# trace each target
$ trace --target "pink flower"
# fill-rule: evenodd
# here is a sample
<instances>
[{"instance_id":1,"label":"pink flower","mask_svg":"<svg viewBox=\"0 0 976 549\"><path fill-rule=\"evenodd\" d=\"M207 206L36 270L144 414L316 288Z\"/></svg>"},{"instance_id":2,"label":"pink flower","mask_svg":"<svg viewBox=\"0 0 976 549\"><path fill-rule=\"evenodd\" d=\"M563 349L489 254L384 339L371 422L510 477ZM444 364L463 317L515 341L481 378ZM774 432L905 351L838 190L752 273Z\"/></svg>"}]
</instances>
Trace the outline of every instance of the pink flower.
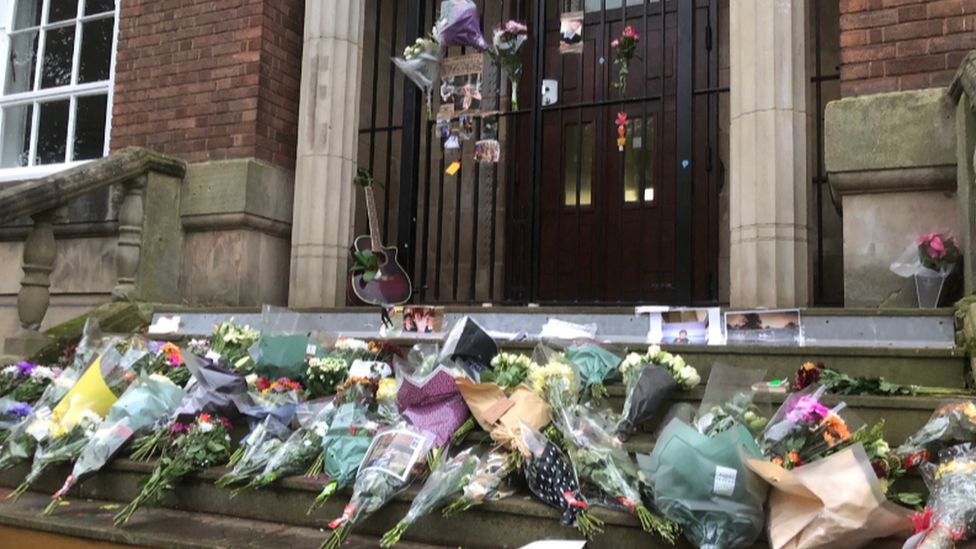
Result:
<instances>
[{"instance_id":1,"label":"pink flower","mask_svg":"<svg viewBox=\"0 0 976 549\"><path fill-rule=\"evenodd\" d=\"M619 40L617 39L615 39L610 43L611 47L616 48L619 46Z\"/></svg>"},{"instance_id":2,"label":"pink flower","mask_svg":"<svg viewBox=\"0 0 976 549\"><path fill-rule=\"evenodd\" d=\"M941 237L938 234L929 241L928 246L928 252L930 257L942 259L946 254L946 249L943 242Z\"/></svg>"},{"instance_id":3,"label":"pink flower","mask_svg":"<svg viewBox=\"0 0 976 549\"><path fill-rule=\"evenodd\" d=\"M639 36L633 28L632 26L626 26L621 35L626 38L631 38L636 41L639 40Z\"/></svg>"},{"instance_id":4,"label":"pink flower","mask_svg":"<svg viewBox=\"0 0 976 549\"><path fill-rule=\"evenodd\" d=\"M617 126L626 126L628 119L627 114L624 112L618 112L617 116L615 121Z\"/></svg>"}]
</instances>

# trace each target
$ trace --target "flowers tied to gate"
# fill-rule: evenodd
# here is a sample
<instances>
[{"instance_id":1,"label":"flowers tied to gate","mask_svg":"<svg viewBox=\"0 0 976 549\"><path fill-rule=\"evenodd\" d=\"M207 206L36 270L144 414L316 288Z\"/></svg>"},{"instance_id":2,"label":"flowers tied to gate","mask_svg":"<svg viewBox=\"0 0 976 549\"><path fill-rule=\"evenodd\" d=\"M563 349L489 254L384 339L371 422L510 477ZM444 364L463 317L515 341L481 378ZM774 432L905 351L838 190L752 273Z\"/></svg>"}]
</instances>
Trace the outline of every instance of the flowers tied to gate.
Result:
<instances>
[{"instance_id":1,"label":"flowers tied to gate","mask_svg":"<svg viewBox=\"0 0 976 549\"><path fill-rule=\"evenodd\" d=\"M923 266L932 270L941 272L950 268L958 262L961 257L961 251L955 238L949 232L932 232L916 237L916 243L918 247L920 261Z\"/></svg>"},{"instance_id":2,"label":"flowers tied to gate","mask_svg":"<svg viewBox=\"0 0 976 549\"><path fill-rule=\"evenodd\" d=\"M226 462L230 454L230 423L224 418L201 413L188 423L173 422L170 426L170 437L163 449L162 458L151 475L144 482L139 493L124 509L115 516L115 525L125 524L137 510L143 506L157 503L167 491L173 489L175 483L185 476Z\"/></svg>"},{"instance_id":3,"label":"flowers tied to gate","mask_svg":"<svg viewBox=\"0 0 976 549\"><path fill-rule=\"evenodd\" d=\"M495 63L499 65L511 82L511 98L512 110L518 110L518 85L523 68L520 50L527 38L528 30L525 24L514 20L510 20L497 27L493 33L492 46L487 51Z\"/></svg>"},{"instance_id":4,"label":"flowers tied to gate","mask_svg":"<svg viewBox=\"0 0 976 549\"><path fill-rule=\"evenodd\" d=\"M612 85L622 96L625 93L630 62L636 54L636 47L640 39L639 35L629 24L622 32L621 36L610 42L611 47L615 49L614 65L618 74Z\"/></svg>"}]
</instances>

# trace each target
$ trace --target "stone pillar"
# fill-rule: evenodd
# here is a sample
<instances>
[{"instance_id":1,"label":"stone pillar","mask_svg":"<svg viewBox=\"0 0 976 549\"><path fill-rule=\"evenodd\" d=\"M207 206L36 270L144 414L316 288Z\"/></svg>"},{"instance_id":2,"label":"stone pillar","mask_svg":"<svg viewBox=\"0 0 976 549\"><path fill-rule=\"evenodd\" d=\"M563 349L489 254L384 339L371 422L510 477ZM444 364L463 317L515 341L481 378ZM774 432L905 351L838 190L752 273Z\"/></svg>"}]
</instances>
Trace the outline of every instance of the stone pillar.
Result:
<instances>
[{"instance_id":1,"label":"stone pillar","mask_svg":"<svg viewBox=\"0 0 976 549\"><path fill-rule=\"evenodd\" d=\"M730 98L731 120L730 197L731 249L730 302L732 307L765 307L805 306L809 303L810 265L808 250L808 199L810 186L807 163L807 64L806 54L807 3L803 0L735 0L730 3Z\"/></svg>"},{"instance_id":2,"label":"stone pillar","mask_svg":"<svg viewBox=\"0 0 976 549\"><path fill-rule=\"evenodd\" d=\"M293 307L320 307L344 305L348 260L352 234L355 193L353 183L357 165L360 89L365 0L334 0L329 2L306 1L306 10L299 114L298 143L292 235L289 305Z\"/></svg>"},{"instance_id":3,"label":"stone pillar","mask_svg":"<svg viewBox=\"0 0 976 549\"><path fill-rule=\"evenodd\" d=\"M124 196L119 215L119 240L116 256L117 284L113 291L113 299L117 301L133 300L136 296L137 275L139 270L142 243L144 212L144 196L146 188L147 174L142 174L123 184Z\"/></svg>"},{"instance_id":4,"label":"stone pillar","mask_svg":"<svg viewBox=\"0 0 976 549\"><path fill-rule=\"evenodd\" d=\"M52 221L57 210L50 210L33 215L34 224L24 244L22 269L24 273L17 301L17 306L21 329L15 336L6 339L3 352L10 357L24 358L29 357L49 343L50 339L39 331L50 302L50 276L53 270L56 253L56 247Z\"/></svg>"}]
</instances>

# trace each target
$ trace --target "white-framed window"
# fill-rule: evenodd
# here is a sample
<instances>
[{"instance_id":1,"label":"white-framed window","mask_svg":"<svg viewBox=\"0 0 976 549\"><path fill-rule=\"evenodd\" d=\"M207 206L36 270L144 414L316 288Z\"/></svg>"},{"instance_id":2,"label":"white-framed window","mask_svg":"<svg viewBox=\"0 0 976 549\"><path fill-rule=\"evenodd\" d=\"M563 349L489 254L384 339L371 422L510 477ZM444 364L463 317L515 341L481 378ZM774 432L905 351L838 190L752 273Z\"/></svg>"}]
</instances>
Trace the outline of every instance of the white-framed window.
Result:
<instances>
[{"instance_id":1,"label":"white-framed window","mask_svg":"<svg viewBox=\"0 0 976 549\"><path fill-rule=\"evenodd\" d=\"M43 175L76 163L102 157L108 154L117 29L117 0L0 0L0 10L6 24L0 43L0 53L5 61L0 73L0 180L20 176Z\"/></svg>"}]
</instances>

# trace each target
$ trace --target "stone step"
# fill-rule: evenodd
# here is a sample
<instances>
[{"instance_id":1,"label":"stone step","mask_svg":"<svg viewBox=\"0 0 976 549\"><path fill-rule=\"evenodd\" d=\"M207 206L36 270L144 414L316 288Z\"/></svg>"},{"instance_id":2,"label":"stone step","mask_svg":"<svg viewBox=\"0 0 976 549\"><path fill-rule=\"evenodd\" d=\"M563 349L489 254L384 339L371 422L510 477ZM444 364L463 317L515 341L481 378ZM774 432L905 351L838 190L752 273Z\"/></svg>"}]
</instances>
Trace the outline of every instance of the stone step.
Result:
<instances>
[{"instance_id":1,"label":"stone step","mask_svg":"<svg viewBox=\"0 0 976 549\"><path fill-rule=\"evenodd\" d=\"M0 505L0 539L3 547L83 547L71 544L73 538L95 541L99 549L110 549L132 547L148 547L162 549L210 549L217 548L250 549L285 547L292 549L318 549L325 533L317 528L305 528L276 523L161 508L147 509L135 516L125 528L114 528L112 518L119 507L118 503L103 500L77 499L52 516L41 515L49 499L42 494L27 492L14 504ZM378 538L353 534L344 547L351 549L377 548ZM405 541L397 546L406 549L443 549L446 547ZM10 490L0 488L0 497L5 497Z\"/></svg>"}]
</instances>

